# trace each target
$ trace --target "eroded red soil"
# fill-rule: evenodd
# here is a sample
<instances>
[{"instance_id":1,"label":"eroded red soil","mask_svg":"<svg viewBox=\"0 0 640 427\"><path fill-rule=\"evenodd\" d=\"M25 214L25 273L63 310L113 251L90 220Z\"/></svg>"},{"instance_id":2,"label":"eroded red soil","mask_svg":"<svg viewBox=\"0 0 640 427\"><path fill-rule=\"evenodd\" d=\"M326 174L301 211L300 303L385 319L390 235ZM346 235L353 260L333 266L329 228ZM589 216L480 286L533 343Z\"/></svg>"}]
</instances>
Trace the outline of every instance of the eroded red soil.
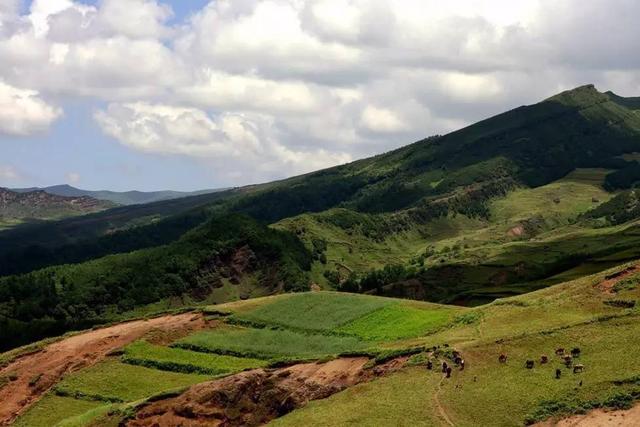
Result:
<instances>
[{"instance_id":1,"label":"eroded red soil","mask_svg":"<svg viewBox=\"0 0 640 427\"><path fill-rule=\"evenodd\" d=\"M368 358L343 358L324 363L312 363L300 364L285 368L268 370L258 369L245 372L217 380L196 385L181 395L150 403L139 409L134 419L128 421L127 427L145 427L256 426L261 425L303 406L310 401L325 398L354 385L398 369L405 365L406 358L400 358L374 368L367 369Z\"/></svg>"}]
</instances>

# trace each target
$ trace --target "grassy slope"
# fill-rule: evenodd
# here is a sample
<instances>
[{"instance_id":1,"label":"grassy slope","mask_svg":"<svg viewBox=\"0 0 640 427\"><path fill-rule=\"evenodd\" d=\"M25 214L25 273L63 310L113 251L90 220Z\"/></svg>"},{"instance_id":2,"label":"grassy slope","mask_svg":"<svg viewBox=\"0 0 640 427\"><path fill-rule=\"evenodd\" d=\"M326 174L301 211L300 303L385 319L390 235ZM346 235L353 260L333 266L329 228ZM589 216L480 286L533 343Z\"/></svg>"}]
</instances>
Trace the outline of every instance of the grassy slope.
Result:
<instances>
[{"instance_id":1,"label":"grassy slope","mask_svg":"<svg viewBox=\"0 0 640 427\"><path fill-rule=\"evenodd\" d=\"M485 220L470 219L462 215L443 217L424 224L410 223L402 230L383 237L372 235L367 227L368 216L350 211L334 210L316 214L306 214L279 222L275 227L290 230L302 238L311 250L316 239L326 242L326 263L315 262L312 269L314 281L326 287L325 271L335 271L344 279L353 272L362 273L391 264L408 264L428 250L428 255L419 264L430 270L419 276L427 295L403 294L409 297L450 301L458 299L469 302L490 300L497 297L519 294L602 270L639 255L635 223L606 227L579 219L583 214L608 201L613 195L603 190L602 186L607 169L579 169L559 180L536 189L520 188L489 204L489 218ZM391 221L395 215L384 214L373 220L379 223ZM401 289L392 289L390 295L403 296ZM448 276L446 270L453 267L458 273ZM444 291L433 292L446 285ZM348 216L351 221L342 220Z\"/></svg>"},{"instance_id":2,"label":"grassy slope","mask_svg":"<svg viewBox=\"0 0 640 427\"><path fill-rule=\"evenodd\" d=\"M443 425L439 406L456 425L519 426L526 420L551 415L550 407L573 410L587 402L603 402L612 397L638 388L632 383L617 385L614 381L631 379L638 372L632 349L640 346L639 309L618 308L604 302L614 300L640 300L640 276L625 280L615 295L604 294L596 285L604 278L605 272L521 296L499 300L489 305L468 309L417 302L333 293L314 293L271 297L216 306L214 310L233 313L232 319L262 321L263 329L232 327L196 333L182 342L197 342L216 352L243 352L266 360L286 356L318 358L343 351L403 348L447 344L463 353L468 365L464 372L455 371L451 380L440 383L440 373L427 371L422 367L411 367L400 373L346 390L325 400L315 402L276 421L274 425L332 425L349 424L386 425L394 420L405 420L408 425ZM65 380L57 389L134 400L176 385L197 381L197 377L130 366L114 361L80 372ZM588 368L584 374L574 374L563 367L562 380L554 380L555 367L562 366L553 355L556 347L581 347L581 362ZM139 343L134 346L153 360L159 354L180 360L203 361L210 353L176 353ZM525 359L538 360L541 354L550 355L552 363L530 370L524 368ZM344 322L326 318L332 307L343 314ZM48 401L43 400L24 416L34 418ZM177 374L181 381L167 383L154 379ZM298 325L317 325L313 334L300 332ZM508 365L500 365L496 358L502 351L509 355ZM144 384L138 384L140 376L131 370L146 369ZM69 417L80 415L85 408L64 412ZM348 305L353 311L344 311Z\"/></svg>"},{"instance_id":3,"label":"grassy slope","mask_svg":"<svg viewBox=\"0 0 640 427\"><path fill-rule=\"evenodd\" d=\"M482 425L521 426L525 420L552 415L548 408L555 406L571 410L587 402L603 402L609 398L633 390L634 385L615 385L613 381L629 379L638 374L633 349L640 345L639 311L611 307L602 302L613 299L639 300L640 289L636 287L610 297L594 287L605 275L599 274L523 296L502 300L467 312L470 324L452 327L427 337L399 342L394 345L432 345L446 342L462 351L467 363L465 372L455 371L452 379L438 388L439 374L418 370L360 386L322 401L316 402L277 421L274 425L289 426L303 422L308 425L330 425L344 419L345 423L371 419L374 426L378 416L383 420L406 420L405 415L416 416L409 422L424 422L428 425L446 425L433 405L435 393L447 416L458 426ZM584 374L574 374L562 366L562 380L554 380L554 370L562 365L553 355L557 347L571 348L575 346L582 348L580 361L588 368ZM542 353L551 356L551 364L537 366L531 371L524 368L525 360L532 359L537 361ZM502 351L509 355L508 365L500 365L496 359ZM582 379L583 386L577 386Z\"/></svg>"},{"instance_id":4,"label":"grassy slope","mask_svg":"<svg viewBox=\"0 0 640 427\"><path fill-rule=\"evenodd\" d=\"M177 233L193 227L209 213L220 210L245 212L260 220L272 222L307 212L319 212L340 206L363 212L391 212L414 207L425 217L435 218L443 211L481 215L488 199L503 193L517 184L538 186L550 183L577 167L622 167L626 164L619 155L640 151L640 115L592 87L578 88L537 104L512 110L439 138L429 138L391 152L345 165L281 181L213 194L141 206L121 208L97 215L0 234L0 247L13 246L10 252L0 251L0 269L12 270L11 254L32 246L40 261L22 269L34 268L62 262L74 262L106 254L132 250L130 242L136 241L135 249L167 243L165 234L158 231L167 228ZM171 219L154 225L111 235L115 231L145 224L172 215ZM64 245L81 245L83 250L74 251Z\"/></svg>"}]
</instances>

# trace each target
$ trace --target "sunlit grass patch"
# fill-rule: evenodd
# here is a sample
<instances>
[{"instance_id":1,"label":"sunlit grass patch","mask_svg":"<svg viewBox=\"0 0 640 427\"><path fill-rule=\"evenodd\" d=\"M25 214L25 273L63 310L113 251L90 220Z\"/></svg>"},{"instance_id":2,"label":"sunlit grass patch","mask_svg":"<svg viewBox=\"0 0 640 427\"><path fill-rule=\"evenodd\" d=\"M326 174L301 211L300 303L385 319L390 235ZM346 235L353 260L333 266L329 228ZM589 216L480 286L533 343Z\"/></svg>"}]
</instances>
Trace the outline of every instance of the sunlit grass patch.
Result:
<instances>
[{"instance_id":1,"label":"sunlit grass patch","mask_svg":"<svg viewBox=\"0 0 640 427\"><path fill-rule=\"evenodd\" d=\"M272 325L279 325L296 329L320 331L332 329L387 305L394 303L394 300L358 295L323 292L319 293L307 293L294 295L284 299L278 299L271 303L259 306L254 310L244 313L238 317L239 319Z\"/></svg>"},{"instance_id":2,"label":"sunlit grass patch","mask_svg":"<svg viewBox=\"0 0 640 427\"><path fill-rule=\"evenodd\" d=\"M126 402L138 400L163 391L184 387L211 379L211 375L200 375L169 372L112 361L106 361L67 377L55 387L56 394L91 400L98 400L108 402Z\"/></svg>"},{"instance_id":3,"label":"sunlit grass patch","mask_svg":"<svg viewBox=\"0 0 640 427\"><path fill-rule=\"evenodd\" d=\"M199 332L177 342L175 346L199 351L233 355L263 359L290 358L317 358L365 348L366 344L357 338L327 335L306 334L287 330L257 329L230 328Z\"/></svg>"},{"instance_id":4,"label":"sunlit grass patch","mask_svg":"<svg viewBox=\"0 0 640 427\"><path fill-rule=\"evenodd\" d=\"M425 335L435 331L449 323L453 316L453 310L439 309L421 309L399 304L384 307L351 322L337 329L338 332L354 335L367 340L389 340L415 337Z\"/></svg>"},{"instance_id":5,"label":"sunlit grass patch","mask_svg":"<svg viewBox=\"0 0 640 427\"><path fill-rule=\"evenodd\" d=\"M181 349L154 345L144 341L138 341L125 348L123 360L126 363L164 370L185 373L194 373L214 375L240 371L265 366L266 362L261 360L214 354L208 354Z\"/></svg>"},{"instance_id":6,"label":"sunlit grass patch","mask_svg":"<svg viewBox=\"0 0 640 427\"><path fill-rule=\"evenodd\" d=\"M62 397L51 394L47 394L15 422L14 426L19 427L51 427L55 425L59 422L68 418L81 415L89 411L105 405L104 402L100 402L79 400L68 397Z\"/></svg>"}]
</instances>

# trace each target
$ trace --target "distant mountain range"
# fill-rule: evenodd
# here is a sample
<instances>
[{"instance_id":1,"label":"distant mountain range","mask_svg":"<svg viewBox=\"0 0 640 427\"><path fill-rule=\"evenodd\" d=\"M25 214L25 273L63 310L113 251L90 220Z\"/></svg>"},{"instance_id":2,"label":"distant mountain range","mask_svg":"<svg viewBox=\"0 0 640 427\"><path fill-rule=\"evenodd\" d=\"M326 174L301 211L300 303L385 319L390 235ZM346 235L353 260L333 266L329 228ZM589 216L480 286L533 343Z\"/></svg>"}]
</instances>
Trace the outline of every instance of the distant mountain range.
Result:
<instances>
[{"instance_id":1,"label":"distant mountain range","mask_svg":"<svg viewBox=\"0 0 640 427\"><path fill-rule=\"evenodd\" d=\"M166 200L211 193L221 191L221 189L210 189L191 192L169 191L159 191L147 192L135 191L119 192L104 190L94 191L79 189L69 185L56 185L42 188L37 187L27 188L18 188L10 190L20 193L24 193L38 191L43 191L49 194L67 197L80 197L87 196L95 199L109 201L121 205L128 205L143 204Z\"/></svg>"},{"instance_id":2,"label":"distant mountain range","mask_svg":"<svg viewBox=\"0 0 640 427\"><path fill-rule=\"evenodd\" d=\"M74 196L70 197L52 194L41 190L22 193L0 188L0 227L31 220L38 220L59 219L64 217L80 215L102 211L117 206L112 202L93 198L86 196Z\"/></svg>"}]
</instances>

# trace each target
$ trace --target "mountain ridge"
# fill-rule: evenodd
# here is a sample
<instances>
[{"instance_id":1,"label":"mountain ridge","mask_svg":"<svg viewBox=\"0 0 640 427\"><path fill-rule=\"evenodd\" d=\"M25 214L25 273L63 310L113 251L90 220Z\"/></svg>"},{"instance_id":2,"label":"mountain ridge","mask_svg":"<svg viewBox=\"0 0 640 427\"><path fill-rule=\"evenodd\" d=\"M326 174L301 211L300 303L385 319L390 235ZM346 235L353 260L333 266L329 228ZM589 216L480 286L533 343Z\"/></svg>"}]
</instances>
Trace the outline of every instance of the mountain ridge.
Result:
<instances>
[{"instance_id":1,"label":"mountain ridge","mask_svg":"<svg viewBox=\"0 0 640 427\"><path fill-rule=\"evenodd\" d=\"M167 190L145 192L136 190L119 192L107 190L86 190L77 188L67 184L63 184L44 187L16 188L11 190L16 192L23 193L38 191L44 191L49 194L70 197L77 197L86 196L101 200L110 201L119 205L130 205L151 203L161 201L212 193L227 190L225 189L212 189L187 192Z\"/></svg>"},{"instance_id":2,"label":"mountain ridge","mask_svg":"<svg viewBox=\"0 0 640 427\"><path fill-rule=\"evenodd\" d=\"M95 199L88 196L70 197L55 195L50 194L44 191L37 191L25 193L21 193L0 187L0 223L5 223L56 219L69 216L75 216L102 211L116 206L114 203Z\"/></svg>"}]
</instances>

